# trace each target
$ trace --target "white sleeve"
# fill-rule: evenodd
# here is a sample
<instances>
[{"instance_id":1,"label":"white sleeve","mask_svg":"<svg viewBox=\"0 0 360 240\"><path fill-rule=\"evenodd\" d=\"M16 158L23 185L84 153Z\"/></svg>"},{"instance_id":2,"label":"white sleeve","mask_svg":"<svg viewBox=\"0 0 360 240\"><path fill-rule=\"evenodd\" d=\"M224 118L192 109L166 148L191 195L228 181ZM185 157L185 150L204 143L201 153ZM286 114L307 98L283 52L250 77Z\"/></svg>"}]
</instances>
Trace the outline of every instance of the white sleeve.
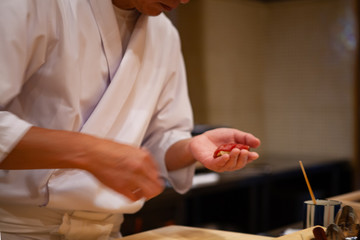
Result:
<instances>
[{"instance_id":1,"label":"white sleeve","mask_svg":"<svg viewBox=\"0 0 360 240\"><path fill-rule=\"evenodd\" d=\"M27 132L31 125L14 114L7 109L12 100L21 92L21 89L26 80L41 63L41 59L37 62L29 64L30 60L35 52L37 53L40 51L35 51L36 46L39 42L35 39L41 34L34 34L35 30L30 31L29 29L36 29L33 25L37 25L40 21L34 21L33 15L36 19L36 14L30 15L31 7L28 7L32 4L19 4L15 1L6 0L0 2L0 31L2 35L0 38L0 123L0 161L2 161L26 132Z\"/></svg>"},{"instance_id":2,"label":"white sleeve","mask_svg":"<svg viewBox=\"0 0 360 240\"><path fill-rule=\"evenodd\" d=\"M168 172L166 168L164 159L166 151L171 145L180 140L190 138L193 125L193 117L187 88L185 68L180 48L180 41L176 32L173 42L177 44L173 47L172 56L169 56L169 64L168 69L171 69L168 79L158 102L157 112L152 119L146 134L143 146L150 150L157 160L164 178L167 179L174 189L179 193L183 193L189 190L192 184L192 179L194 175L195 168L195 164L179 170ZM170 41L168 38L166 41Z\"/></svg>"},{"instance_id":3,"label":"white sleeve","mask_svg":"<svg viewBox=\"0 0 360 240\"><path fill-rule=\"evenodd\" d=\"M0 163L14 147L23 136L28 130L31 126L29 123L18 118L14 115L8 112L0 111Z\"/></svg>"}]
</instances>

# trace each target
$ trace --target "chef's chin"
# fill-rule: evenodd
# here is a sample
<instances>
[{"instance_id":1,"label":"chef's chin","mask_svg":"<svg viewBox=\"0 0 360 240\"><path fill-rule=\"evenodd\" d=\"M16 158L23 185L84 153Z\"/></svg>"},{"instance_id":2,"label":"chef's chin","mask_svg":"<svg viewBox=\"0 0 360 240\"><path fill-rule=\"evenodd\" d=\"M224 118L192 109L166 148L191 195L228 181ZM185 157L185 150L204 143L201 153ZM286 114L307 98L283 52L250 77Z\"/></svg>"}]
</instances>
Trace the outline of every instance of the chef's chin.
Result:
<instances>
[{"instance_id":1,"label":"chef's chin","mask_svg":"<svg viewBox=\"0 0 360 240\"><path fill-rule=\"evenodd\" d=\"M153 5L143 9L139 10L142 13L146 15L152 16L156 16L162 13L163 12L168 12L172 10L172 8L168 6L164 5L160 3L159 4Z\"/></svg>"}]
</instances>

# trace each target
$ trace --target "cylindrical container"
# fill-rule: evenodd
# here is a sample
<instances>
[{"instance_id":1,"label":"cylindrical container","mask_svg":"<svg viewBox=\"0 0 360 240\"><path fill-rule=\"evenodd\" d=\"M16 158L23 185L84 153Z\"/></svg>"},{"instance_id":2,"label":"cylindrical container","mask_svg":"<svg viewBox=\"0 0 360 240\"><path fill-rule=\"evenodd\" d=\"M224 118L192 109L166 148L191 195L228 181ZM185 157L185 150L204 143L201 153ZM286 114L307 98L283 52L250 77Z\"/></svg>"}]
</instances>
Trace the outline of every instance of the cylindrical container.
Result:
<instances>
[{"instance_id":1,"label":"cylindrical container","mask_svg":"<svg viewBox=\"0 0 360 240\"><path fill-rule=\"evenodd\" d=\"M309 200L304 202L304 215L303 228L307 228L318 225L325 227L334 222L337 213L341 207L341 203L340 201L332 200L316 200L316 204L314 204L312 200Z\"/></svg>"}]
</instances>

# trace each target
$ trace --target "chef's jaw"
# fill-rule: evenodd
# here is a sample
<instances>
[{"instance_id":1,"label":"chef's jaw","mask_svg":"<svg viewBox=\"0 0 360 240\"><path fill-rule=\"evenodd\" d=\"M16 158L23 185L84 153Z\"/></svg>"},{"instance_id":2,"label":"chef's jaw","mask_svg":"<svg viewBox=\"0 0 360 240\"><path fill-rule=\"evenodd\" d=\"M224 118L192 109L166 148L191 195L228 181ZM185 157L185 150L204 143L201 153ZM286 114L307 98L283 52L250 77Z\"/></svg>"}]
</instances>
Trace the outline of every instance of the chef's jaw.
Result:
<instances>
[{"instance_id":1,"label":"chef's jaw","mask_svg":"<svg viewBox=\"0 0 360 240\"><path fill-rule=\"evenodd\" d=\"M179 6L179 4L185 4L189 2L191 0L136 0L112 0L113 4L122 9L127 10L135 9L141 13L147 15L152 16L156 16L163 12L167 12L171 11Z\"/></svg>"},{"instance_id":2,"label":"chef's jaw","mask_svg":"<svg viewBox=\"0 0 360 240\"><path fill-rule=\"evenodd\" d=\"M146 15L152 16L156 16L162 13L163 12L169 12L177 8L179 4L180 3L172 4L164 3L162 3L167 1L165 1L161 2L156 2L150 3L147 5L141 5L140 7L136 8L138 11ZM172 2L174 2L173 0Z\"/></svg>"}]
</instances>

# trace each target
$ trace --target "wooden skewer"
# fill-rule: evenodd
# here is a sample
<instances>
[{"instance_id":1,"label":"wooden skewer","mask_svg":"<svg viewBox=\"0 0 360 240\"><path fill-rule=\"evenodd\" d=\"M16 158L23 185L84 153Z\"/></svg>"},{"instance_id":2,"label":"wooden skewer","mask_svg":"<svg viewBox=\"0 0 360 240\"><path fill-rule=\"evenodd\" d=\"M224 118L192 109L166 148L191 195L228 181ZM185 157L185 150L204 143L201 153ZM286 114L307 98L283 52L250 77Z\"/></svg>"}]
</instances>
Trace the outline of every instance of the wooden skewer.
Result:
<instances>
[{"instance_id":1,"label":"wooden skewer","mask_svg":"<svg viewBox=\"0 0 360 240\"><path fill-rule=\"evenodd\" d=\"M310 193L313 203L316 205L316 201L313 193L309 182L304 168L302 162L303 161L299 161L304 177Z\"/></svg>"}]
</instances>

